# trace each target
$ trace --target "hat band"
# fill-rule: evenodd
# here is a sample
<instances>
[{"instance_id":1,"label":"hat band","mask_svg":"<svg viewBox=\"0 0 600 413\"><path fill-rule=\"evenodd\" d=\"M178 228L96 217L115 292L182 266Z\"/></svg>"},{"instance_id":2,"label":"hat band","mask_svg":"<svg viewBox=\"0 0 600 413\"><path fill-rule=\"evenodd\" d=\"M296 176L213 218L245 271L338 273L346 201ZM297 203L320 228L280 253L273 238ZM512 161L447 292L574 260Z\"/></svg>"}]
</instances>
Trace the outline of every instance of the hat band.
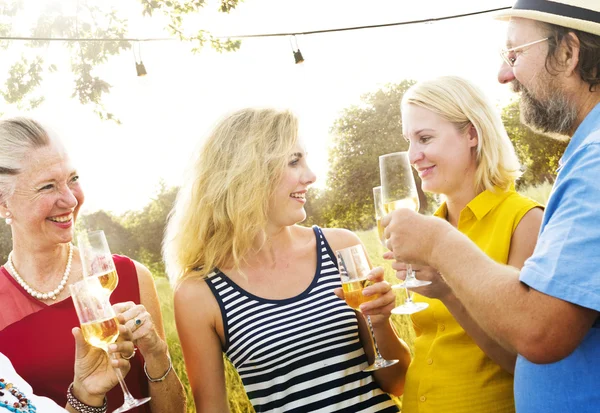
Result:
<instances>
[{"instance_id":1,"label":"hat band","mask_svg":"<svg viewBox=\"0 0 600 413\"><path fill-rule=\"evenodd\" d=\"M518 0L516 4L513 6L513 10L527 10L538 11L561 16L600 24L600 12L595 11L575 6L573 6L546 0Z\"/></svg>"}]
</instances>

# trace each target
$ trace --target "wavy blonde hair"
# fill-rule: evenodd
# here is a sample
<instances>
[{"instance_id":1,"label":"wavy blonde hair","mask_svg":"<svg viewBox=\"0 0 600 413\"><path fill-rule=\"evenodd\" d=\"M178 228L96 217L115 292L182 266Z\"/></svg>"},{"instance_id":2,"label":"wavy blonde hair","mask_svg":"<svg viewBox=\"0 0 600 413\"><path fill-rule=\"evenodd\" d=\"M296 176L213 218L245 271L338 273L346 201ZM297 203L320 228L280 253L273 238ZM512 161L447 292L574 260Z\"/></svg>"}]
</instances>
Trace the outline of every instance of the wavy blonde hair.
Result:
<instances>
[{"instance_id":1,"label":"wavy blonde hair","mask_svg":"<svg viewBox=\"0 0 600 413\"><path fill-rule=\"evenodd\" d=\"M465 133L471 125L475 128L478 138L475 179L474 185L477 192L481 192L486 189L493 190L494 185L506 191L521 175L520 163L502 122L501 118L481 89L465 79L455 76L444 76L432 80L420 82L412 86L404 95L402 101L402 106L410 104L422 107L435 113L455 125L459 132Z\"/></svg>"},{"instance_id":2,"label":"wavy blonde hair","mask_svg":"<svg viewBox=\"0 0 600 413\"><path fill-rule=\"evenodd\" d=\"M269 200L285 169L298 139L298 120L290 111L246 108L233 113L221 120L214 129L191 164L170 215L163 245L163 252L167 271L172 283L176 284L190 277L204 278L215 269L232 266L237 269L254 246L257 238L266 228Z\"/></svg>"}]
</instances>

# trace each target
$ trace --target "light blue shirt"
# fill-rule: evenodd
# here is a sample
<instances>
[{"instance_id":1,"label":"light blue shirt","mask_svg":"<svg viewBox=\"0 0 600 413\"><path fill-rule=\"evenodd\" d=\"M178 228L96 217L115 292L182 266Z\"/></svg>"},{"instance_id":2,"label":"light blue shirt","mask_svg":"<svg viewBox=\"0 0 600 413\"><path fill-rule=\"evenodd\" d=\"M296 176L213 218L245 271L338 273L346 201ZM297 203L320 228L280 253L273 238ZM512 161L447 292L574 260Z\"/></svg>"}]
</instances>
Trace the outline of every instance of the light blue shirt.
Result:
<instances>
[{"instance_id":1,"label":"light blue shirt","mask_svg":"<svg viewBox=\"0 0 600 413\"><path fill-rule=\"evenodd\" d=\"M526 262L521 272L520 280L534 289L562 300L600 312L600 103L588 115L576 131L561 160L556 181L544 213L538 241L533 255ZM518 357L515 372L515 402L518 413L574 412L581 413L600 413L600 324L597 320L577 349L566 358L555 363L542 365L531 363L522 356ZM563 334L570 334L567 327Z\"/></svg>"}]
</instances>

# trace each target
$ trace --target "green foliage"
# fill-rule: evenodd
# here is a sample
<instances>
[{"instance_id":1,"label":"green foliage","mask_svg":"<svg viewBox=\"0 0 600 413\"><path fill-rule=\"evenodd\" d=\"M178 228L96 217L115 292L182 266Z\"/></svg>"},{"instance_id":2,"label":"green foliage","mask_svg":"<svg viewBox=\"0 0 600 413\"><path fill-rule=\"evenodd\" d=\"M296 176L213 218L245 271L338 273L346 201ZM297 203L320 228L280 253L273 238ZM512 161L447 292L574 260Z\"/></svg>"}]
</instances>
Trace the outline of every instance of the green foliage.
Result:
<instances>
[{"instance_id":1,"label":"green foliage","mask_svg":"<svg viewBox=\"0 0 600 413\"><path fill-rule=\"evenodd\" d=\"M228 51L234 51L240 48L241 41L228 39L222 40L212 35L207 30L198 30L194 33L187 33L185 29L185 16L200 12L205 5L205 0L199 0L181 1L173 0L140 0L143 6L143 14L151 16L155 12L160 12L169 19L168 27L170 34L176 36L182 41L187 41L195 44L191 52L198 53L208 40L213 48L219 52ZM240 0L220 0L219 12L227 13L236 7Z\"/></svg>"},{"instance_id":2,"label":"green foliage","mask_svg":"<svg viewBox=\"0 0 600 413\"><path fill-rule=\"evenodd\" d=\"M131 234L133 240L133 244L139 246L135 254L136 259L146 264L154 274L163 274L165 271L161 253L162 243L167 218L174 204L178 189L177 187L168 187L161 182L159 191L156 197L140 211L129 212L123 216L122 220L123 224Z\"/></svg>"},{"instance_id":3,"label":"green foliage","mask_svg":"<svg viewBox=\"0 0 600 413\"><path fill-rule=\"evenodd\" d=\"M98 211L84 216L79 219L77 225L78 231L85 230L91 231L96 230L102 230L104 231L112 253L117 254L125 255L138 260L138 256L139 245L136 241L134 236L128 229L124 227L120 219L104 211Z\"/></svg>"},{"instance_id":4,"label":"green foliage","mask_svg":"<svg viewBox=\"0 0 600 413\"><path fill-rule=\"evenodd\" d=\"M64 5L60 0L55 0L44 5L34 26L30 31L31 37L46 38L102 38L117 39L113 41L93 41L63 42L70 55L71 71L74 78L74 88L72 97L77 98L82 105L89 105L100 119L121 123L115 115L103 105L103 97L110 92L111 86L109 82L95 74L95 68L108 61L111 57L131 48L131 44L124 40L128 31L128 20L120 15L119 11L108 7L100 0L78 1L76 17L65 14ZM44 81L44 74L56 71L58 67L53 63L45 66L42 57L49 42L44 40L25 42L28 47L19 60L12 64L6 81L0 91L6 105L16 105L19 110L30 110L43 103L43 95L36 93ZM240 41L228 39L220 40L203 29L191 34L186 34L184 25L186 16L199 13L205 5L205 1L165 0L139 0L146 16L158 11L169 19L167 30L181 40L193 43L192 51L197 52L208 42L217 52L234 51L240 48ZM14 36L12 22L19 13L30 12L24 9L22 1L0 1L0 36ZM239 0L221 0L218 11L227 13L238 5ZM24 43L19 42L1 41L0 48L19 47Z\"/></svg>"},{"instance_id":5,"label":"green foliage","mask_svg":"<svg viewBox=\"0 0 600 413\"><path fill-rule=\"evenodd\" d=\"M515 147L516 152L524 168L524 173L517 185L518 188L526 187L554 181L559 161L568 143L567 141L560 141L534 132L526 126L521 123L520 116L519 101L515 101L504 108L502 112L502 119L508 134Z\"/></svg>"},{"instance_id":6,"label":"green foliage","mask_svg":"<svg viewBox=\"0 0 600 413\"><path fill-rule=\"evenodd\" d=\"M333 145L329 152L330 172L327 179L328 193L328 208L323 214L328 226L355 229L366 229L374 226L372 192L372 188L380 184L378 160L379 155L405 150L408 146L402 137L400 102L404 92L415 82L405 81L399 84L389 85L374 93L369 93L362 96L362 105L354 105L344 110L340 118L335 121L331 131L334 137Z\"/></svg>"}]
</instances>

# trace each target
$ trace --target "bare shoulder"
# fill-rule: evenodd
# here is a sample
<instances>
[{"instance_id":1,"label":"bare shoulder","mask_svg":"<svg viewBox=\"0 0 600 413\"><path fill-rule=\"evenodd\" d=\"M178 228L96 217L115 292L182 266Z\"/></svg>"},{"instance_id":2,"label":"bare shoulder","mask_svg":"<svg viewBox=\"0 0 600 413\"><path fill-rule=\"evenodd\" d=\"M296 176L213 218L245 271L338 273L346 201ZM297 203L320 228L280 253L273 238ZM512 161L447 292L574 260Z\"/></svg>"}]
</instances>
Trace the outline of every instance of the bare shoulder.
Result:
<instances>
[{"instance_id":1,"label":"bare shoulder","mask_svg":"<svg viewBox=\"0 0 600 413\"><path fill-rule=\"evenodd\" d=\"M333 251L345 248L362 243L359 237L353 232L346 229L338 228L323 228L322 230L324 235L331 247Z\"/></svg>"},{"instance_id":2,"label":"bare shoulder","mask_svg":"<svg viewBox=\"0 0 600 413\"><path fill-rule=\"evenodd\" d=\"M521 219L518 224L513 236L525 236L526 234L530 234L534 235L536 240L542 222L543 216L543 209L540 207L536 207L529 210Z\"/></svg>"},{"instance_id":3,"label":"bare shoulder","mask_svg":"<svg viewBox=\"0 0 600 413\"><path fill-rule=\"evenodd\" d=\"M196 300L204 298L208 296L213 296L207 284L207 279L202 278L198 276L199 277L193 277L187 278L179 283L174 290L174 296L175 302L183 302L191 300Z\"/></svg>"},{"instance_id":4,"label":"bare shoulder","mask_svg":"<svg viewBox=\"0 0 600 413\"><path fill-rule=\"evenodd\" d=\"M214 316L215 312L219 312L218 304L211 291L207 283L207 279L203 278L199 277L191 277L184 280L175 287L174 294L174 304L176 313L199 314Z\"/></svg>"}]
</instances>

